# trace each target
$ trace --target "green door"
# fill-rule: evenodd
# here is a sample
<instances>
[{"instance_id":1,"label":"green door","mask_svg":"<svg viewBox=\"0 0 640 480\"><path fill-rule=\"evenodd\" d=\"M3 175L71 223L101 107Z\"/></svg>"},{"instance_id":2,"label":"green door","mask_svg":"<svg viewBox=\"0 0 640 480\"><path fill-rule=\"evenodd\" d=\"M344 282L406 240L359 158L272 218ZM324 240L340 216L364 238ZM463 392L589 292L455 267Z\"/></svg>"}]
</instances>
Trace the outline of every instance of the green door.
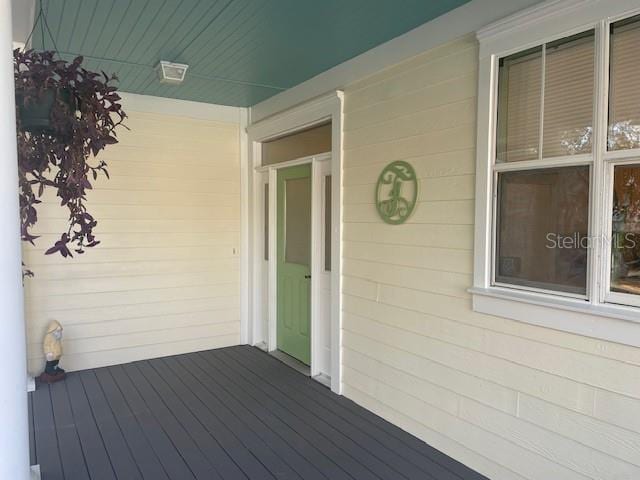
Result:
<instances>
[{"instance_id":1,"label":"green door","mask_svg":"<svg viewBox=\"0 0 640 480\"><path fill-rule=\"evenodd\" d=\"M308 365L310 361L310 317L311 313L310 296L311 226L311 165L302 165L278 170L277 186L277 348Z\"/></svg>"}]
</instances>

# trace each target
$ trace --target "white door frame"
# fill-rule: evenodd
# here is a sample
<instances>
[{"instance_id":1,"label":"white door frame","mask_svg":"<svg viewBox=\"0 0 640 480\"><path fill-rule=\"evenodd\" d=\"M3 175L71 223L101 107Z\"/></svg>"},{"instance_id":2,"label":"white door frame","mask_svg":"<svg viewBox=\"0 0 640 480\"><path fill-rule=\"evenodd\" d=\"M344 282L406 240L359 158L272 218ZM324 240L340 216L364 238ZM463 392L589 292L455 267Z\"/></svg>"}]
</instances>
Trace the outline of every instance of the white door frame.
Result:
<instances>
[{"instance_id":1,"label":"white door frame","mask_svg":"<svg viewBox=\"0 0 640 480\"><path fill-rule=\"evenodd\" d=\"M331 174L331 152L323 155L318 155L313 158L311 166L312 170L312 202L311 223L312 227L311 256L312 269L311 312L311 355L310 375L326 383L326 377L331 377L331 357L326 353L327 338L330 344L330 304L327 309L327 300L331 300L331 271L325 270L325 241L331 241L331 232L325 233L325 177Z\"/></svg>"},{"instance_id":2,"label":"white door frame","mask_svg":"<svg viewBox=\"0 0 640 480\"><path fill-rule=\"evenodd\" d=\"M276 317L275 286L276 275L275 268L269 268L269 338L265 339L260 327L262 304L265 295L261 291L262 277L263 233L261 229L263 175L261 165L261 142L330 121L332 126L331 172L332 176L332 240L331 308L331 390L338 394L342 394L342 337L341 274L342 252L341 238L342 218L342 156L343 92L337 91L258 122L247 127L248 145L247 166L242 169L247 193L243 201L247 206L248 213L243 224L243 235L248 245L246 263L248 272L242 282L242 288L249 293L243 297L247 303L245 307L247 315L242 318L242 342L253 345L265 342L270 349L275 348L275 328L271 328ZM276 188L269 187L270 216L269 263L274 265L276 243L275 232ZM270 184L274 186L278 168L312 161L312 157L284 163L268 168ZM312 364L314 348L312 338ZM312 293L314 275L312 270Z\"/></svg>"},{"instance_id":3,"label":"white door frame","mask_svg":"<svg viewBox=\"0 0 640 480\"><path fill-rule=\"evenodd\" d=\"M264 302L266 302L268 312L266 333L261 328L265 322L257 314L254 326L254 344L265 345L268 351L277 350L277 260L277 247L278 243L277 232L278 213L277 196L277 175L279 170L299 165L311 165L311 219L310 271L311 275L310 316L310 376L315 377L322 374L331 377L331 371L321 369L322 342L323 338L320 334L323 322L328 320L322 315L321 301L322 297L322 277L324 273L323 226L323 174L327 171L323 165L332 160L331 152L327 152L263 167L256 168L256 172L267 172L269 188L268 216L269 248L269 262L259 261L260 268L268 268L267 290L265 293L264 282L255 288L260 291L260 300L263 304L256 304L256 310L264 312ZM260 229L259 237L264 245L264 230ZM261 208L255 212L264 212L264 205L261 201ZM264 189L265 180L263 175L261 184ZM264 248L259 258L264 258ZM264 221L264 214L257 216ZM264 270L260 275L264 279ZM264 227L263 221L259 223Z\"/></svg>"}]
</instances>

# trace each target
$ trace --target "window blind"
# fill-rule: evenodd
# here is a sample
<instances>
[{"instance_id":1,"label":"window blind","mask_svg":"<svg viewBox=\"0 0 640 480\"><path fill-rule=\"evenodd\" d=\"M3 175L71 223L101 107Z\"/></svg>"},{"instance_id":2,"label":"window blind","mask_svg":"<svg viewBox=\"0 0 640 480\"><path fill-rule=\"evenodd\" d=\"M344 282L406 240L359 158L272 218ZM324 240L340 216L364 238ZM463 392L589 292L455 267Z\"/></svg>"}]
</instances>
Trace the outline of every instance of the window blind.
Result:
<instances>
[{"instance_id":1,"label":"window blind","mask_svg":"<svg viewBox=\"0 0 640 480\"><path fill-rule=\"evenodd\" d=\"M545 62L544 112L543 131L543 158L585 153L590 153L592 149L592 135L595 70L594 66L595 40L593 30L584 35L581 35L546 45Z\"/></svg>"},{"instance_id":2,"label":"window blind","mask_svg":"<svg viewBox=\"0 0 640 480\"><path fill-rule=\"evenodd\" d=\"M640 76L640 63L638 59L638 47L640 43L640 21L638 17L613 24L611 31L610 44L610 70L609 127L608 150L616 150L640 147L640 84L638 80Z\"/></svg>"},{"instance_id":3,"label":"window blind","mask_svg":"<svg viewBox=\"0 0 640 480\"><path fill-rule=\"evenodd\" d=\"M540 119L542 72L542 48L502 59L500 68L498 110L497 162L511 162L538 159L540 139Z\"/></svg>"},{"instance_id":4,"label":"window blind","mask_svg":"<svg viewBox=\"0 0 640 480\"><path fill-rule=\"evenodd\" d=\"M554 157L591 152L592 147L595 62L595 36L593 30L501 59L499 79L497 154L497 162L510 162Z\"/></svg>"}]
</instances>

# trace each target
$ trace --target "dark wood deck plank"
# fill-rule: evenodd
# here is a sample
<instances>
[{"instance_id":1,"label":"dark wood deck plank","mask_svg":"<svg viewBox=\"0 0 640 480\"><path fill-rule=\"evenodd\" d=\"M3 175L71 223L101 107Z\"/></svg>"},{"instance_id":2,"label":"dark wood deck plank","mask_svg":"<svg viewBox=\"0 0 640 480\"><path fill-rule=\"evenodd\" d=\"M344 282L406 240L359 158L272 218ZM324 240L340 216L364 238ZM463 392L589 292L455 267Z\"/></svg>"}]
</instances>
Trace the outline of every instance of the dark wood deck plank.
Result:
<instances>
[{"instance_id":1,"label":"dark wood deck plank","mask_svg":"<svg viewBox=\"0 0 640 480\"><path fill-rule=\"evenodd\" d=\"M239 466L223 447L225 445L230 448L234 446L230 437L226 442L220 439L226 435L233 435L224 425L218 422L214 426L220 431L214 436L204 426L201 419L195 416L184 403L182 396L178 395L149 362L139 362L134 364L157 393L156 399L160 399L188 433L213 468L217 470L222 478L240 479L245 480L247 477ZM247 469L255 475L263 475L266 480L271 477L268 471L251 455L244 451L243 460L247 462Z\"/></svg>"},{"instance_id":2,"label":"dark wood deck plank","mask_svg":"<svg viewBox=\"0 0 640 480\"><path fill-rule=\"evenodd\" d=\"M275 432L288 443L296 448L299 453L319 468L329 479L344 480L352 480L353 478L340 468L330 456L325 455L319 447L305 437L292 425L275 414L269 406L264 404L261 397L256 397L249 395L230 378L227 373L209 364L202 358L195 354L185 358L186 364L200 369L203 374L211 379L214 385L222 385L236 398L236 403L233 408L240 404L253 411Z\"/></svg>"},{"instance_id":3,"label":"dark wood deck plank","mask_svg":"<svg viewBox=\"0 0 640 480\"><path fill-rule=\"evenodd\" d=\"M89 473L92 480L115 480L116 476L92 412L83 387L80 380L80 376L76 373L69 374L64 382L68 391L73 416ZM82 461L79 457L78 462ZM69 476L69 480L73 478Z\"/></svg>"},{"instance_id":4,"label":"dark wood deck plank","mask_svg":"<svg viewBox=\"0 0 640 480\"><path fill-rule=\"evenodd\" d=\"M115 366L107 369L124 398L131 412L138 421L157 457L171 480L195 480L194 475L159 423L147 407L144 401L129 378L125 373L122 366Z\"/></svg>"},{"instance_id":5,"label":"dark wood deck plank","mask_svg":"<svg viewBox=\"0 0 640 480\"><path fill-rule=\"evenodd\" d=\"M299 385L304 383L304 388L299 388L307 397L314 398L318 396L328 399L333 402L331 408L345 420L371 433L379 441L395 451L400 456L417 465L424 464L428 470L434 462L442 467L447 469L466 480L486 480L486 478L468 467L427 444L417 438L348 399L334 394L324 386L300 374L292 369L282 370L280 361L262 350L255 348L240 346L229 348L233 350L241 349L263 366L268 366L277 374L281 373L293 380Z\"/></svg>"},{"instance_id":6,"label":"dark wood deck plank","mask_svg":"<svg viewBox=\"0 0 640 480\"><path fill-rule=\"evenodd\" d=\"M299 402L295 398L298 394L294 389L285 394L278 388L274 387L264 376L264 368L256 364L257 371L252 364L248 366L245 351L229 349L216 358L222 358L230 369L234 369L251 381L255 382L265 393L299 417L304 420L327 439L346 452L359 463L366 466L380 478L384 480L409 479L414 480L415 476L408 477L404 471L396 469L379 455L388 453L379 448L377 450L371 439L363 435L353 438L349 436L345 430L349 430L348 424L333 421L334 415L326 409L321 410L317 407L309 408L305 401ZM278 381L283 381L284 371L280 373ZM422 473L422 478L429 479L428 474ZM444 478L441 480L452 480Z\"/></svg>"},{"instance_id":7,"label":"dark wood deck plank","mask_svg":"<svg viewBox=\"0 0 640 480\"><path fill-rule=\"evenodd\" d=\"M42 384L37 387L36 391L31 394L33 402L35 449L37 461L40 465L42 480L64 480L64 476L62 468L62 464L59 451L52 406L49 385Z\"/></svg>"},{"instance_id":8,"label":"dark wood deck plank","mask_svg":"<svg viewBox=\"0 0 640 480\"><path fill-rule=\"evenodd\" d=\"M169 409L144 376L134 364L123 365L123 370L127 374L149 409L168 436L173 444L187 464L197 480L221 479L220 475L198 446L191 436L189 431Z\"/></svg>"},{"instance_id":9,"label":"dark wood deck plank","mask_svg":"<svg viewBox=\"0 0 640 480\"><path fill-rule=\"evenodd\" d=\"M59 443L60 456L62 463L64 475L67 479L89 480L89 474L84 461L84 453L83 453L71 408L71 405L65 382L59 382L50 386L52 405L56 430Z\"/></svg>"},{"instance_id":10,"label":"dark wood deck plank","mask_svg":"<svg viewBox=\"0 0 640 480\"><path fill-rule=\"evenodd\" d=\"M442 465L430 456L424 455L415 455L414 451L392 437L385 434L373 424L354 414L337 401L338 397L322 386L315 388L316 382L292 369L282 370L280 366L270 361L273 357L257 352L253 349L234 348L227 350L229 354L248 368L260 373L276 388L302 405L323 415L330 423L342 426L341 430L359 444L364 446L372 453L408 478L414 479L429 478L440 480L459 480L460 476L448 464ZM374 417L377 424L386 423L380 417Z\"/></svg>"},{"instance_id":11,"label":"dark wood deck plank","mask_svg":"<svg viewBox=\"0 0 640 480\"><path fill-rule=\"evenodd\" d=\"M438 465L430 465L431 469L418 467L397 454L378 441L376 437L365 430L361 430L350 422L334 412L335 404L332 399L318 396L308 396L304 393L308 388L305 381L298 383L284 371L276 375L271 369L264 367L264 363L259 363L245 351L233 349L226 352L240 364L261 374L268 383L274 388L331 425L340 425L340 432L394 470L397 474L411 480L421 480L425 479L440 480L460 480L459 477L444 469L434 472ZM307 380L300 374L301 380ZM437 478L432 474L438 473Z\"/></svg>"},{"instance_id":12,"label":"dark wood deck plank","mask_svg":"<svg viewBox=\"0 0 640 480\"><path fill-rule=\"evenodd\" d=\"M409 445L407 453L413 455L416 453L426 455L431 458L440 465L454 472L461 478L467 480L487 480L487 478L426 443L403 430L395 425L383 420L375 414L344 397L340 397L337 401L352 411L354 415L359 416L368 421L373 425L380 430L379 435L389 440L396 439L405 444Z\"/></svg>"},{"instance_id":13,"label":"dark wood deck plank","mask_svg":"<svg viewBox=\"0 0 640 480\"><path fill-rule=\"evenodd\" d=\"M234 382L242 387L247 394L259 399L269 407L272 412L296 429L303 436L322 451L355 479L360 480L370 480L374 479L387 480L386 476L377 475L374 471L371 464L361 464L354 455L359 447L345 442L338 436L332 437L336 432L321 421L299 408L287 399L274 393L264 381L256 376L252 376L244 368L238 368L233 361L226 357L225 352L219 351L213 357L209 351L197 354L212 366L220 365L231 375ZM389 477L389 480L398 480L398 475ZM377 463L374 457L368 459L373 463Z\"/></svg>"},{"instance_id":14,"label":"dark wood deck plank","mask_svg":"<svg viewBox=\"0 0 640 480\"><path fill-rule=\"evenodd\" d=\"M113 415L113 413L105 397L93 371L83 371L79 375L85 391L99 431L117 478L126 478L132 480L142 480L142 475L130 452L129 447Z\"/></svg>"},{"instance_id":15,"label":"dark wood deck plank","mask_svg":"<svg viewBox=\"0 0 640 480\"><path fill-rule=\"evenodd\" d=\"M41 385L29 395L31 461L40 464L43 480L423 480L486 480L484 477L351 401L333 394L329 389L290 368L271 356L253 347L238 346L68 374L66 381L51 385Z\"/></svg>"},{"instance_id":16,"label":"dark wood deck plank","mask_svg":"<svg viewBox=\"0 0 640 480\"><path fill-rule=\"evenodd\" d=\"M270 416L276 419L276 427L280 424L285 425L292 430L305 446L310 447L305 452L314 456L314 461L321 464L324 472L328 472L329 478L352 479L371 478L371 473L360 465L308 425L305 420L293 415L280 405L236 372L227 368L227 364L217 357L212 361L208 360L203 354L197 354L189 358L199 363L200 368L222 376L215 381L234 385L237 398L250 399L264 407Z\"/></svg>"},{"instance_id":17,"label":"dark wood deck plank","mask_svg":"<svg viewBox=\"0 0 640 480\"><path fill-rule=\"evenodd\" d=\"M134 459L140 470L145 480L170 480L162 465L162 461L156 456L137 419L131 411L111 375L106 369L98 369L93 372L110 406L130 449Z\"/></svg>"},{"instance_id":18,"label":"dark wood deck plank","mask_svg":"<svg viewBox=\"0 0 640 480\"><path fill-rule=\"evenodd\" d=\"M205 395L203 400L196 393L203 394L200 382L187 370L183 368L172 359L159 359L149 363L160 372L170 371L172 375L166 375L167 381L178 395L193 413L219 442L240 468L251 478L256 477L267 471L275 478L285 480L303 480L300 476L286 463L270 449L268 445L242 422L221 402L211 395Z\"/></svg>"},{"instance_id":19,"label":"dark wood deck plank","mask_svg":"<svg viewBox=\"0 0 640 480\"><path fill-rule=\"evenodd\" d=\"M226 381L219 382L211 373L211 368L202 369L191 356L175 357L175 361L185 369L189 369L194 375L198 375L204 380L202 384L207 393L218 398L239 418L245 422L273 449L306 480L325 480L329 478L342 478L339 474L335 477L328 477L322 473L334 472L336 466L329 459L325 457L308 442L286 424L270 413L267 409L251 398L244 395L233 396L238 392L230 382ZM210 397L204 396L205 401Z\"/></svg>"}]
</instances>

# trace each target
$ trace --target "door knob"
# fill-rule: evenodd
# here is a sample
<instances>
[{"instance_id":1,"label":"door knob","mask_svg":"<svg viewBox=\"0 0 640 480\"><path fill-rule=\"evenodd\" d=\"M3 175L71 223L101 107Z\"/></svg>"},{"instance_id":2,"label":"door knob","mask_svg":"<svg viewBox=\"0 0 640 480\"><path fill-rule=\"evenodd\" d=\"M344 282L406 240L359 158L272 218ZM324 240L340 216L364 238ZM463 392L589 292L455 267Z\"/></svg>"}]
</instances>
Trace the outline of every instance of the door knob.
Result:
<instances>
[{"instance_id":1,"label":"door knob","mask_svg":"<svg viewBox=\"0 0 640 480\"><path fill-rule=\"evenodd\" d=\"M311 279L311 275L305 275L304 278L307 279Z\"/></svg>"}]
</instances>

